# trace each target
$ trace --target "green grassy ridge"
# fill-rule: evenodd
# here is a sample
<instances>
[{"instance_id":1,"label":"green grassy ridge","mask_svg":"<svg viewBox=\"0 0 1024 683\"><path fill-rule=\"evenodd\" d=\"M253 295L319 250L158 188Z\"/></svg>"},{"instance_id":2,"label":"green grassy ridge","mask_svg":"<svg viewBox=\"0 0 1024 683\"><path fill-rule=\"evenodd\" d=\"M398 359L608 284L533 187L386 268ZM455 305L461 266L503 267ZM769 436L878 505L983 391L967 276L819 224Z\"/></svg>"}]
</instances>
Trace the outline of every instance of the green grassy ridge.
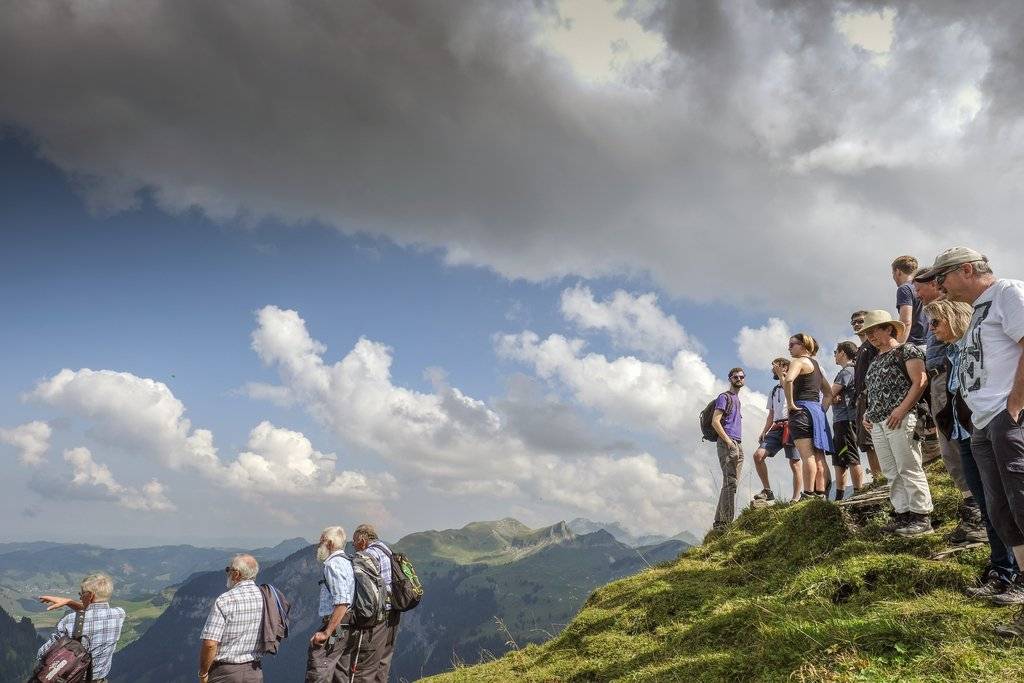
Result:
<instances>
[{"instance_id":1,"label":"green grassy ridge","mask_svg":"<svg viewBox=\"0 0 1024 683\"><path fill-rule=\"evenodd\" d=\"M881 533L884 515L875 515L859 527L836 505L818 500L745 511L725 532L710 534L703 545L690 549L677 560L597 589L563 632L543 645L531 645L484 664L461 668L429 680L441 682L484 681L742 680L759 681L936 681L1019 680L1024 677L1024 648L1019 641L1008 641L993 634L992 625L1010 619L1015 611L968 599L961 591L974 581L987 556L987 549L972 549L938 562L927 558L945 546L944 535L953 528L960 496L938 462L928 467L939 531L923 538L904 539Z\"/></svg>"}]
</instances>

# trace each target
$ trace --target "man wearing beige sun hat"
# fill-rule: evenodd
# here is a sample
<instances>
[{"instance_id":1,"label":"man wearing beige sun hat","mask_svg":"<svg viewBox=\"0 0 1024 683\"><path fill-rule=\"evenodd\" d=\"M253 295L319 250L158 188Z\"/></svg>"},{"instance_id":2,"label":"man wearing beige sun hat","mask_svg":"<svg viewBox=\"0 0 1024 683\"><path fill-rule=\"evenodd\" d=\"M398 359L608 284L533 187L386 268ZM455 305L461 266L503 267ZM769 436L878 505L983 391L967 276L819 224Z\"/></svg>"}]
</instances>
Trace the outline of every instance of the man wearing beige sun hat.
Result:
<instances>
[{"instance_id":1,"label":"man wearing beige sun hat","mask_svg":"<svg viewBox=\"0 0 1024 683\"><path fill-rule=\"evenodd\" d=\"M917 420L916 407L927 384L923 352L918 346L897 341L904 336L905 326L902 321L894 319L888 311L876 310L866 313L861 331L879 352L869 366L866 377L867 407L864 426L870 429L876 452L884 473L891 483L890 496L896 518L889 529L902 536L915 536L932 533L930 514L933 508L930 492L919 452L913 448L914 431Z\"/></svg>"}]
</instances>

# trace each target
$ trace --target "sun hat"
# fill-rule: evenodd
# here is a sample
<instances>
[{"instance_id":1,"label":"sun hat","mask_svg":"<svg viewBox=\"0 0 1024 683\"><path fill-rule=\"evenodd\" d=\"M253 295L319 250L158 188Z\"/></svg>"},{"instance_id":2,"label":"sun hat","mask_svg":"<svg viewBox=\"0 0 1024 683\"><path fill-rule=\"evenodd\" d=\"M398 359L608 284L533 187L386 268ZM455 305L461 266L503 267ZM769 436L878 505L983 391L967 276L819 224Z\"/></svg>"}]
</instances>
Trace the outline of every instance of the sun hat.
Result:
<instances>
[{"instance_id":1,"label":"sun hat","mask_svg":"<svg viewBox=\"0 0 1024 683\"><path fill-rule=\"evenodd\" d=\"M919 269L915 274L913 279L918 282L924 282L932 280L944 271L952 267L966 263L981 261L988 262L987 257L975 250L968 247L958 246L946 250L937 256L931 267Z\"/></svg>"},{"instance_id":2,"label":"sun hat","mask_svg":"<svg viewBox=\"0 0 1024 683\"><path fill-rule=\"evenodd\" d=\"M891 325L897 330L897 336L902 336L905 329L905 324L901 321L893 318L891 314L885 310L871 310L864 317L864 323L859 332L866 334L870 328L877 327L881 325Z\"/></svg>"}]
</instances>

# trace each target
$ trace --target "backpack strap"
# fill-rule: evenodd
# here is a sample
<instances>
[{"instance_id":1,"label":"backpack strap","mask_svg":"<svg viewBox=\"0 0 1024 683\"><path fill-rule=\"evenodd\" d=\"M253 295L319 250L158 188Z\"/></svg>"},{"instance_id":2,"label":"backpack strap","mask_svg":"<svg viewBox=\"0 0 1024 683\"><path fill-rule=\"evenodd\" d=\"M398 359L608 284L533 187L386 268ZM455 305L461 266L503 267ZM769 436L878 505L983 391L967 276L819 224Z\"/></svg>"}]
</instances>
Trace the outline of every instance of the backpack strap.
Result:
<instances>
[{"instance_id":1,"label":"backpack strap","mask_svg":"<svg viewBox=\"0 0 1024 683\"><path fill-rule=\"evenodd\" d=\"M72 639L82 642L85 616L85 610L84 610L76 612L75 620L72 635Z\"/></svg>"},{"instance_id":2,"label":"backpack strap","mask_svg":"<svg viewBox=\"0 0 1024 683\"><path fill-rule=\"evenodd\" d=\"M723 419L727 418L733 410L733 398L731 392L727 391L721 394L720 396L724 396L726 400L726 405L723 411Z\"/></svg>"}]
</instances>

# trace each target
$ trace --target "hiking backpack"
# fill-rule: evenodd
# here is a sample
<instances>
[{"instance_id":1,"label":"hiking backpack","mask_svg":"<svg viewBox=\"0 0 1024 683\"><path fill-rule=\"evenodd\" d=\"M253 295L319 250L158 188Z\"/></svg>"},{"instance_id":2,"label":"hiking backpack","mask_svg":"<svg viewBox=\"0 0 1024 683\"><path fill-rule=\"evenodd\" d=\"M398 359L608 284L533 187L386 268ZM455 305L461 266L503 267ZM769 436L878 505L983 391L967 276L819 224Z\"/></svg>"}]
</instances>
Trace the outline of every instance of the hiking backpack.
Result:
<instances>
[{"instance_id":1,"label":"hiking backpack","mask_svg":"<svg viewBox=\"0 0 1024 683\"><path fill-rule=\"evenodd\" d=\"M724 392L708 403L706 407L700 413L699 419L703 440L714 442L718 441L719 437L713 426L712 422L718 398L723 395L726 397L726 405L723 414L723 421L729 416L733 409L733 400L730 392Z\"/></svg>"},{"instance_id":2,"label":"hiking backpack","mask_svg":"<svg viewBox=\"0 0 1024 683\"><path fill-rule=\"evenodd\" d=\"M83 636L85 609L76 613L72 636L59 639L43 656L29 679L29 683L84 683L92 680L92 657L87 645L83 644Z\"/></svg>"},{"instance_id":3,"label":"hiking backpack","mask_svg":"<svg viewBox=\"0 0 1024 683\"><path fill-rule=\"evenodd\" d=\"M355 586L353 601L350 610L352 617L351 624L354 628L363 629L372 627L382 622L386 618L385 610L387 599L387 591L383 581L379 565L374 557L364 552L358 552L348 558L352 564Z\"/></svg>"},{"instance_id":4,"label":"hiking backpack","mask_svg":"<svg viewBox=\"0 0 1024 683\"><path fill-rule=\"evenodd\" d=\"M272 584L260 584L259 588L263 598L263 609L260 636L258 645L262 651L267 654L276 655L281 642L289 636L289 625L290 603Z\"/></svg>"},{"instance_id":5,"label":"hiking backpack","mask_svg":"<svg viewBox=\"0 0 1024 683\"><path fill-rule=\"evenodd\" d=\"M390 559L391 569L391 591L390 600L392 609L399 612L404 612L414 609L420 602L424 594L424 590L411 561L405 553L394 553L389 549L383 549Z\"/></svg>"}]
</instances>

